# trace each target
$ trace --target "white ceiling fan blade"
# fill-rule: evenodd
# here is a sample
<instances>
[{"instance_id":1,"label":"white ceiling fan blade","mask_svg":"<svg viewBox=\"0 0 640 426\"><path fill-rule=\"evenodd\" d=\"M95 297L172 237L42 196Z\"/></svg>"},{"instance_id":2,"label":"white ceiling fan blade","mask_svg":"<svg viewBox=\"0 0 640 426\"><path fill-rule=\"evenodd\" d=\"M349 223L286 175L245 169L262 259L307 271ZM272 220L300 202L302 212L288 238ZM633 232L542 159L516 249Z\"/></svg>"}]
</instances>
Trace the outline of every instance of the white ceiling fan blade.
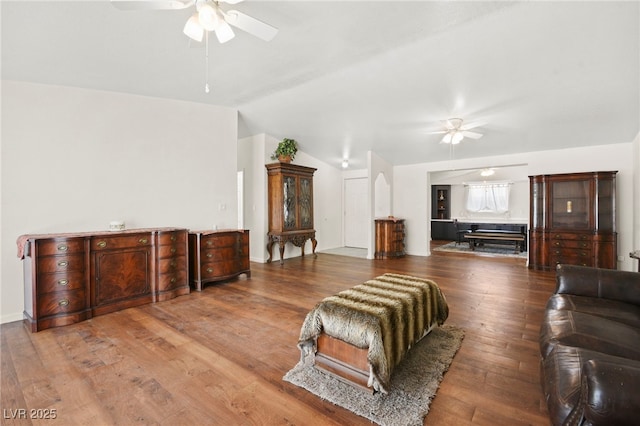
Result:
<instances>
[{"instance_id":1,"label":"white ceiling fan blade","mask_svg":"<svg viewBox=\"0 0 640 426\"><path fill-rule=\"evenodd\" d=\"M274 38L278 31L278 29L241 12L234 10L232 10L225 13L225 19L229 24L234 26L265 41L269 41Z\"/></svg>"},{"instance_id":2,"label":"white ceiling fan blade","mask_svg":"<svg viewBox=\"0 0 640 426\"><path fill-rule=\"evenodd\" d=\"M177 10L186 8L194 4L194 0L111 0L111 4L115 7L121 10Z\"/></svg>"},{"instance_id":3,"label":"white ceiling fan blade","mask_svg":"<svg viewBox=\"0 0 640 426\"><path fill-rule=\"evenodd\" d=\"M444 134L450 132L447 130L441 130L439 131L433 131L426 133L429 134Z\"/></svg>"},{"instance_id":4,"label":"white ceiling fan blade","mask_svg":"<svg viewBox=\"0 0 640 426\"><path fill-rule=\"evenodd\" d=\"M478 121L479 122L473 122L460 126L461 130L470 130L477 127L481 127L485 125L487 123Z\"/></svg>"},{"instance_id":5,"label":"white ceiling fan blade","mask_svg":"<svg viewBox=\"0 0 640 426\"><path fill-rule=\"evenodd\" d=\"M219 0L222 2L233 5L240 3L245 0Z\"/></svg>"},{"instance_id":6,"label":"white ceiling fan blade","mask_svg":"<svg viewBox=\"0 0 640 426\"><path fill-rule=\"evenodd\" d=\"M476 132L466 131L462 131L462 135L465 137L467 137L473 139L478 139L482 137L484 135Z\"/></svg>"}]
</instances>

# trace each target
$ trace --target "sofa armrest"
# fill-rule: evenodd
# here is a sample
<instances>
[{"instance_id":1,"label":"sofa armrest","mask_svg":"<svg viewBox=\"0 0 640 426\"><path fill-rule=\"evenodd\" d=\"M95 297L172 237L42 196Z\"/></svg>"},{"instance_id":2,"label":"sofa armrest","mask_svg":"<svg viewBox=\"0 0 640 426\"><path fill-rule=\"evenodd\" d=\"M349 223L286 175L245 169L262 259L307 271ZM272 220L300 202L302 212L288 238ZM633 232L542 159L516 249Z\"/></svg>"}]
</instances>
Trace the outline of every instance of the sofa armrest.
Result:
<instances>
[{"instance_id":1,"label":"sofa armrest","mask_svg":"<svg viewBox=\"0 0 640 426\"><path fill-rule=\"evenodd\" d=\"M557 266L556 271L556 294L569 294L581 296L595 297L614 300L634 304L640 306L640 273L608 269L587 267L574 265L566 265L562 264Z\"/></svg>"},{"instance_id":2,"label":"sofa armrest","mask_svg":"<svg viewBox=\"0 0 640 426\"><path fill-rule=\"evenodd\" d=\"M579 403L565 421L566 425L580 425L584 424L593 425L636 424L640 416L640 404L638 404L638 394L640 390L640 362L632 360L611 361L599 359L592 359L584 363L582 367L581 395Z\"/></svg>"}]
</instances>

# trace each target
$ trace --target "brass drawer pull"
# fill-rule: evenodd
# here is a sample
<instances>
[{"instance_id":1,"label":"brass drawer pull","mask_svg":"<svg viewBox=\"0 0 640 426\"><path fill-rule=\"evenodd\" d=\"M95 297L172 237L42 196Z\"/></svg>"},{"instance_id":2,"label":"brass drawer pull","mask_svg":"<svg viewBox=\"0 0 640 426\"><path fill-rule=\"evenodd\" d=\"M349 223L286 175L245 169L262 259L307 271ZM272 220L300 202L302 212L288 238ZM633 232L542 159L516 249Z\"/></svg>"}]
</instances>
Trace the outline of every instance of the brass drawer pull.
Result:
<instances>
[{"instance_id":1,"label":"brass drawer pull","mask_svg":"<svg viewBox=\"0 0 640 426\"><path fill-rule=\"evenodd\" d=\"M177 279L174 277L173 276L170 280L170 281L172 284L176 283Z\"/></svg>"},{"instance_id":2,"label":"brass drawer pull","mask_svg":"<svg viewBox=\"0 0 640 426\"><path fill-rule=\"evenodd\" d=\"M59 261L57 266L64 267L68 266L68 261Z\"/></svg>"},{"instance_id":3,"label":"brass drawer pull","mask_svg":"<svg viewBox=\"0 0 640 426\"><path fill-rule=\"evenodd\" d=\"M63 307L68 306L70 302L69 301L68 299L61 299L58 303L59 306Z\"/></svg>"},{"instance_id":4,"label":"brass drawer pull","mask_svg":"<svg viewBox=\"0 0 640 426\"><path fill-rule=\"evenodd\" d=\"M107 245L106 241L101 241L97 243L97 247L101 248L105 248Z\"/></svg>"},{"instance_id":5,"label":"brass drawer pull","mask_svg":"<svg viewBox=\"0 0 640 426\"><path fill-rule=\"evenodd\" d=\"M208 258L212 258L213 257L212 253L207 253L206 256Z\"/></svg>"},{"instance_id":6,"label":"brass drawer pull","mask_svg":"<svg viewBox=\"0 0 640 426\"><path fill-rule=\"evenodd\" d=\"M147 244L148 240L146 238L142 238L137 241L141 244Z\"/></svg>"},{"instance_id":7,"label":"brass drawer pull","mask_svg":"<svg viewBox=\"0 0 640 426\"><path fill-rule=\"evenodd\" d=\"M173 259L170 263L170 267L175 268L177 266L177 262L174 260Z\"/></svg>"},{"instance_id":8,"label":"brass drawer pull","mask_svg":"<svg viewBox=\"0 0 640 426\"><path fill-rule=\"evenodd\" d=\"M57 284L61 286L67 286L68 284L68 280L66 279L62 279L58 280Z\"/></svg>"},{"instance_id":9,"label":"brass drawer pull","mask_svg":"<svg viewBox=\"0 0 640 426\"><path fill-rule=\"evenodd\" d=\"M211 268L207 268L207 272L210 273L214 272L213 271L213 269Z\"/></svg>"},{"instance_id":10,"label":"brass drawer pull","mask_svg":"<svg viewBox=\"0 0 640 426\"><path fill-rule=\"evenodd\" d=\"M177 249L174 247L173 246L170 250L171 253L176 253Z\"/></svg>"},{"instance_id":11,"label":"brass drawer pull","mask_svg":"<svg viewBox=\"0 0 640 426\"><path fill-rule=\"evenodd\" d=\"M57 246L58 251L66 251L68 250L68 246L64 244L61 244Z\"/></svg>"},{"instance_id":12,"label":"brass drawer pull","mask_svg":"<svg viewBox=\"0 0 640 426\"><path fill-rule=\"evenodd\" d=\"M171 241L174 242L178 239L177 238L173 233L170 238Z\"/></svg>"},{"instance_id":13,"label":"brass drawer pull","mask_svg":"<svg viewBox=\"0 0 640 426\"><path fill-rule=\"evenodd\" d=\"M213 244L214 243L210 240L206 242L207 247L208 246L212 246Z\"/></svg>"}]
</instances>

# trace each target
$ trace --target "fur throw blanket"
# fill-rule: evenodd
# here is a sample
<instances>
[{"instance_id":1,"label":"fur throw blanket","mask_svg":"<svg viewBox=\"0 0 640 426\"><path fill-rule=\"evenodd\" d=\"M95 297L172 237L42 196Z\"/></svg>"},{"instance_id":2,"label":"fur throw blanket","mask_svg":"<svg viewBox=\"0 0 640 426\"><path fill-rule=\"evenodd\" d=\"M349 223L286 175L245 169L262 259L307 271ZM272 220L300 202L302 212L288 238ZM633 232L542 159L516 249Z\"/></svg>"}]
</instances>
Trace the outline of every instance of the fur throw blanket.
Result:
<instances>
[{"instance_id":1,"label":"fur throw blanket","mask_svg":"<svg viewBox=\"0 0 640 426\"><path fill-rule=\"evenodd\" d=\"M301 351L301 357L314 356L317 350L317 339L321 332L362 349L368 349L368 361L370 369L368 385L376 391L386 393L393 368L400 362L411 347L424 336L436 325L442 325L448 316L448 305L437 284L430 280L398 274L388 273L357 286L326 298L314 307L307 315L301 329L298 345Z\"/></svg>"}]
</instances>

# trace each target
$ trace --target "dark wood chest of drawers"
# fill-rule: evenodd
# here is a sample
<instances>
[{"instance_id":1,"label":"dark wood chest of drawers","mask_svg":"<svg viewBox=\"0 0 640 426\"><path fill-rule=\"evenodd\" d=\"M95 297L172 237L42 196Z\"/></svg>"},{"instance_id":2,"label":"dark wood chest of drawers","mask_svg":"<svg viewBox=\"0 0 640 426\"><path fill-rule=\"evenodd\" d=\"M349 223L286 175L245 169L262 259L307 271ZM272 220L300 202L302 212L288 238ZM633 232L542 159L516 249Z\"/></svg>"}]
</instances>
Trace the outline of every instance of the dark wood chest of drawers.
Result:
<instances>
[{"instance_id":1,"label":"dark wood chest of drawers","mask_svg":"<svg viewBox=\"0 0 640 426\"><path fill-rule=\"evenodd\" d=\"M405 237L405 228L404 219L390 218L386 219L375 219L375 234L376 240L374 257L377 258L401 257L405 255L405 245L404 241Z\"/></svg>"},{"instance_id":2,"label":"dark wood chest of drawers","mask_svg":"<svg viewBox=\"0 0 640 426\"><path fill-rule=\"evenodd\" d=\"M208 231L193 231L189 233L189 281L192 287L199 291L203 290L203 284L225 280L244 274L250 278L249 241L249 230L210 230Z\"/></svg>"},{"instance_id":3,"label":"dark wood chest of drawers","mask_svg":"<svg viewBox=\"0 0 640 426\"><path fill-rule=\"evenodd\" d=\"M70 324L96 316L138 305L164 300L189 293L187 277L187 230L174 228L162 228L111 232L33 235L22 236L19 240L24 257L25 320L33 332Z\"/></svg>"}]
</instances>

